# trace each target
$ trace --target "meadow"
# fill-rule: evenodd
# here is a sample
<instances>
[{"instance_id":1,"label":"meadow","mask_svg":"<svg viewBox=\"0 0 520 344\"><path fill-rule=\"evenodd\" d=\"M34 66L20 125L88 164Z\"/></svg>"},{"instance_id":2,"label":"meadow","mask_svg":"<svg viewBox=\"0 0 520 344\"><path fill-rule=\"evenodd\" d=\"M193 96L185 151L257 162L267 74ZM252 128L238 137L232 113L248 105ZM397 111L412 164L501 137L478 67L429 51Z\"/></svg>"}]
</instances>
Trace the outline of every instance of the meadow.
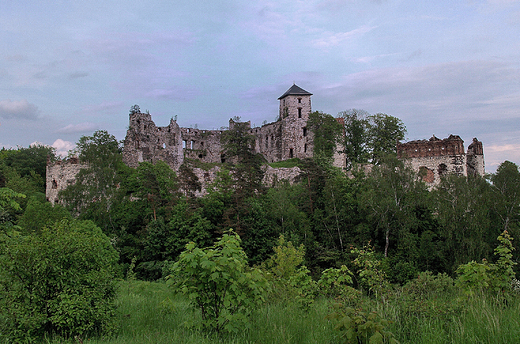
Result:
<instances>
[{"instance_id":1,"label":"meadow","mask_svg":"<svg viewBox=\"0 0 520 344\"><path fill-rule=\"evenodd\" d=\"M295 303L284 303L271 300L255 310L251 319L252 329L238 333L217 335L186 327L184 323L191 320L197 320L200 315L198 310L191 308L187 299L174 293L172 289L163 282L121 281L119 284L117 302L117 331L113 336L106 338L75 339L67 341L56 339L47 341L47 343L131 344L174 343L178 344L187 343L293 344L320 343L342 343L346 342L335 329L335 322L326 318L332 311L331 306L336 300L324 298L317 298L308 311L304 311ZM392 290L384 302L363 295L362 305L373 310L389 321L388 329L400 343L429 343L433 344L450 343L518 343L520 336L520 300L518 296L506 300L485 294L467 295L457 290L453 290L430 295L426 298L411 299L405 289L399 287Z\"/></svg>"}]
</instances>

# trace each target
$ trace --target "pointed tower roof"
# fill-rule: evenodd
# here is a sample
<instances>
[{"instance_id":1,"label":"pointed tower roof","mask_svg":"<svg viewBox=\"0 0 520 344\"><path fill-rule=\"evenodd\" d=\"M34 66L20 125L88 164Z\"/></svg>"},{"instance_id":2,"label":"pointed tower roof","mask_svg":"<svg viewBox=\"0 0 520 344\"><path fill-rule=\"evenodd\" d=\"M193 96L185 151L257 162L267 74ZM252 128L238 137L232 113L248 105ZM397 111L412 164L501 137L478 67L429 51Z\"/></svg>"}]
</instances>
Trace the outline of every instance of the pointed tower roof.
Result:
<instances>
[{"instance_id":1,"label":"pointed tower roof","mask_svg":"<svg viewBox=\"0 0 520 344\"><path fill-rule=\"evenodd\" d=\"M304 90L295 84L292 85L283 95L278 98L279 100L285 98L285 97L290 95L294 95L311 96L312 94Z\"/></svg>"}]
</instances>

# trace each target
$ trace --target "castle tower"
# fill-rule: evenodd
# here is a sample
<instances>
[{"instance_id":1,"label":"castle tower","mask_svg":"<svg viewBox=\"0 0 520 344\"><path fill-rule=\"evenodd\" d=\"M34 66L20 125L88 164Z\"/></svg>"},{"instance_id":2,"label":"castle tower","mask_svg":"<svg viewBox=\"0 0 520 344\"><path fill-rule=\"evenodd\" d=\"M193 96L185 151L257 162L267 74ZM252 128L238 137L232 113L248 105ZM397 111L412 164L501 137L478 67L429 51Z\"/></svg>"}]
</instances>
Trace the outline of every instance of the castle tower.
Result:
<instances>
[{"instance_id":1,"label":"castle tower","mask_svg":"<svg viewBox=\"0 0 520 344\"><path fill-rule=\"evenodd\" d=\"M312 133L307 128L307 123L311 110L311 98L312 94L293 84L283 95L278 98L280 101L280 110L279 115L282 122L282 143L281 160L293 158L303 158L312 157Z\"/></svg>"},{"instance_id":2,"label":"castle tower","mask_svg":"<svg viewBox=\"0 0 520 344\"><path fill-rule=\"evenodd\" d=\"M473 138L472 143L468 146L467 155L466 153L467 161L467 172L469 176L470 174L484 176L485 174L485 166L483 148L482 142L477 139L478 138Z\"/></svg>"}]
</instances>

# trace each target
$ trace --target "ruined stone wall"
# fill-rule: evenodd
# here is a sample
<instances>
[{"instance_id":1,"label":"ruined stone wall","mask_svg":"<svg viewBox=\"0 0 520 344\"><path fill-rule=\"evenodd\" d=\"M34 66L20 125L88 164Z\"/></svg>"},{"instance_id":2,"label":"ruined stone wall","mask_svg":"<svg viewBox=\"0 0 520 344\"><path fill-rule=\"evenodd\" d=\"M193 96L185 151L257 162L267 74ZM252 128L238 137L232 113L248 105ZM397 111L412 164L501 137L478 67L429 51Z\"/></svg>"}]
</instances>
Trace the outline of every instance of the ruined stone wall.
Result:
<instances>
[{"instance_id":1,"label":"ruined stone wall","mask_svg":"<svg viewBox=\"0 0 520 344\"><path fill-rule=\"evenodd\" d=\"M221 135L223 130L204 130L189 128L181 128L183 151L185 158L196 159L206 163L210 163L221 162L222 158Z\"/></svg>"},{"instance_id":2,"label":"ruined stone wall","mask_svg":"<svg viewBox=\"0 0 520 344\"><path fill-rule=\"evenodd\" d=\"M129 127L124 141L123 156L123 162L129 166L135 168L141 162L145 162L155 163L161 160L167 163L173 170L177 170L184 161L184 157L182 143L182 134L180 128L176 122L172 119L167 127L157 127L153 121L149 113L134 112L130 114Z\"/></svg>"},{"instance_id":3,"label":"ruined stone wall","mask_svg":"<svg viewBox=\"0 0 520 344\"><path fill-rule=\"evenodd\" d=\"M458 135L451 135L445 139L439 139L434 136L428 140L418 140L405 143L401 143L397 145L398 158L403 159L421 176L426 183L433 186L438 184L443 176L450 174L465 176L472 173L484 176L485 172L482 142L474 139L472 144L468 148L468 153L464 153L464 142Z\"/></svg>"},{"instance_id":4,"label":"ruined stone wall","mask_svg":"<svg viewBox=\"0 0 520 344\"><path fill-rule=\"evenodd\" d=\"M255 152L262 154L268 162L274 162L282 160L282 124L281 120L276 122L267 124L260 127L251 129L250 133L256 137L255 146Z\"/></svg>"},{"instance_id":5,"label":"ruined stone wall","mask_svg":"<svg viewBox=\"0 0 520 344\"><path fill-rule=\"evenodd\" d=\"M79 163L78 158L71 158L64 161L48 162L46 169L46 198L51 204L55 204L59 202L58 193L69 186L74 184L76 176L82 168L86 168L87 165Z\"/></svg>"}]
</instances>

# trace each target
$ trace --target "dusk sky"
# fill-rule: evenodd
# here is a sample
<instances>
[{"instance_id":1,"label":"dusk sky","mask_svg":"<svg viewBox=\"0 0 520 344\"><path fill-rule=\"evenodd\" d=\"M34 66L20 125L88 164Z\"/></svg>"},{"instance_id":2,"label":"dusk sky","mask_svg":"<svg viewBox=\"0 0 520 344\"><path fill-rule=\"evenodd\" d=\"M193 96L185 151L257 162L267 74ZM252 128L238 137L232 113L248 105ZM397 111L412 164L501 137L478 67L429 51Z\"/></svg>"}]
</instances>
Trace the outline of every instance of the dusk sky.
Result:
<instances>
[{"instance_id":1,"label":"dusk sky","mask_svg":"<svg viewBox=\"0 0 520 344\"><path fill-rule=\"evenodd\" d=\"M171 118L177 116L179 125L211 130L226 126L230 117L238 116L256 126L274 121L278 113L278 98L294 83L312 93L312 108L334 115L352 108L365 110L372 114L381 112L400 118L407 127L406 141L459 134L467 147L475 136L483 142L487 172L494 172L500 163L507 160L520 164L520 0L438 0L434 1L400 0L300 0L130 1L1 0L0 9L0 147L28 146L35 141L52 146L65 153L82 136L103 128L121 140L126 134L130 107L137 103L143 111L149 110L157 126L166 126Z\"/></svg>"}]
</instances>

